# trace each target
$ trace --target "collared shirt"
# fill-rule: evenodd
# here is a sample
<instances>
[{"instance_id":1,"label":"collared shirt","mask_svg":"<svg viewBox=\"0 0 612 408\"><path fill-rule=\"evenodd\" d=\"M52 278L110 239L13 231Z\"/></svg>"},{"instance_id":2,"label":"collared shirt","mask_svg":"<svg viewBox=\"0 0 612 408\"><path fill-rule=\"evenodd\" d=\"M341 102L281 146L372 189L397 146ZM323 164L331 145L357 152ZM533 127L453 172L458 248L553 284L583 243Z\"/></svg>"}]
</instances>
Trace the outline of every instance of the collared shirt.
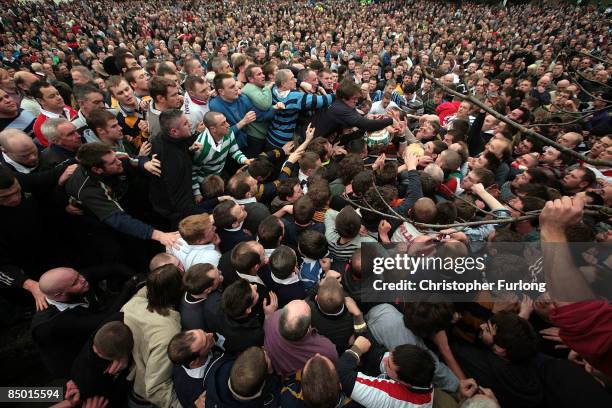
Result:
<instances>
[{"instance_id":1,"label":"collared shirt","mask_svg":"<svg viewBox=\"0 0 612 408\"><path fill-rule=\"evenodd\" d=\"M63 115L54 113L41 108L41 114L49 118L58 118L62 117L68 120L71 120L70 110L66 105L63 109Z\"/></svg>"},{"instance_id":2,"label":"collared shirt","mask_svg":"<svg viewBox=\"0 0 612 408\"><path fill-rule=\"evenodd\" d=\"M15 169L17 171L20 173L24 174L28 174L37 168L35 167L28 167L21 164L11 159L6 153L2 152L3 157L6 163L12 165Z\"/></svg>"},{"instance_id":3,"label":"collared shirt","mask_svg":"<svg viewBox=\"0 0 612 408\"><path fill-rule=\"evenodd\" d=\"M229 232L233 232L240 231L242 228L244 221L237 227L235 228L225 228L225 230Z\"/></svg>"},{"instance_id":4,"label":"collared shirt","mask_svg":"<svg viewBox=\"0 0 612 408\"><path fill-rule=\"evenodd\" d=\"M47 297L46 298L47 303L54 306L61 312L62 312L68 309L72 309L78 307L83 307L88 308L89 306L90 305L86 302L76 303L66 303L52 300Z\"/></svg>"},{"instance_id":5,"label":"collared shirt","mask_svg":"<svg viewBox=\"0 0 612 408\"><path fill-rule=\"evenodd\" d=\"M259 276L255 275L253 275L243 274L236 271L236 274L241 278L246 280L251 283L256 283L265 286L264 282L263 282Z\"/></svg>"},{"instance_id":6,"label":"collared shirt","mask_svg":"<svg viewBox=\"0 0 612 408\"><path fill-rule=\"evenodd\" d=\"M232 198L233 201L237 204L242 205L251 203L255 203L257 202L256 197L248 197L250 198L238 199Z\"/></svg>"},{"instance_id":7,"label":"collared shirt","mask_svg":"<svg viewBox=\"0 0 612 408\"><path fill-rule=\"evenodd\" d=\"M294 273L287 278L283 279L280 279L276 277L272 272L271 274L271 279L276 283L280 285L288 285L296 283L300 281L298 275Z\"/></svg>"},{"instance_id":8,"label":"collared shirt","mask_svg":"<svg viewBox=\"0 0 612 408\"><path fill-rule=\"evenodd\" d=\"M210 352L209 354L206 361L202 366L194 368L188 368L184 366L182 366L183 369L189 377L196 379L203 379L207 368L210 362L212 355Z\"/></svg>"},{"instance_id":9,"label":"collared shirt","mask_svg":"<svg viewBox=\"0 0 612 408\"><path fill-rule=\"evenodd\" d=\"M302 189L304 194L306 194L308 190L307 184L308 178L308 176L304 174L300 169L298 172L298 180L300 181L300 185Z\"/></svg>"}]
</instances>

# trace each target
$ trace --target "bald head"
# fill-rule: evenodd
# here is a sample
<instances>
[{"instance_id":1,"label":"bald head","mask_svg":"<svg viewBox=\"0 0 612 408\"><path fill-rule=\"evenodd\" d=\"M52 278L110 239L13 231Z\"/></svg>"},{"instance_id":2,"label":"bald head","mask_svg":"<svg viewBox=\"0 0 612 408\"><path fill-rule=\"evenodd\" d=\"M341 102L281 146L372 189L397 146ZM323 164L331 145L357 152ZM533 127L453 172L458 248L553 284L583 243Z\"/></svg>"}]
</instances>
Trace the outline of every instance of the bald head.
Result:
<instances>
[{"instance_id":1,"label":"bald head","mask_svg":"<svg viewBox=\"0 0 612 408\"><path fill-rule=\"evenodd\" d=\"M40 277L39 284L39 288L47 298L57 301L66 302L77 296L82 295L89 290L89 284L85 278L78 272L71 268L60 267L47 271Z\"/></svg>"},{"instance_id":2,"label":"bald head","mask_svg":"<svg viewBox=\"0 0 612 408\"><path fill-rule=\"evenodd\" d=\"M340 312L344 303L344 294L342 286L338 280L333 277L328 277L320 281L319 289L315 298L320 308L323 313L332 314Z\"/></svg>"},{"instance_id":3,"label":"bald head","mask_svg":"<svg viewBox=\"0 0 612 408\"><path fill-rule=\"evenodd\" d=\"M33 83L39 80L39 77L34 74L30 72L22 71L17 71L14 76L14 80L17 87L20 91L28 91Z\"/></svg>"},{"instance_id":4,"label":"bald head","mask_svg":"<svg viewBox=\"0 0 612 408\"><path fill-rule=\"evenodd\" d=\"M21 130L8 128L0 132L0 146L5 154L12 160L26 167L36 167L38 164L38 151L32 139Z\"/></svg>"},{"instance_id":5,"label":"bald head","mask_svg":"<svg viewBox=\"0 0 612 408\"><path fill-rule=\"evenodd\" d=\"M310 327L311 317L311 310L307 303L303 300L293 300L284 307L280 312L279 327L279 331L282 337L290 341L299 341L307 334Z\"/></svg>"}]
</instances>

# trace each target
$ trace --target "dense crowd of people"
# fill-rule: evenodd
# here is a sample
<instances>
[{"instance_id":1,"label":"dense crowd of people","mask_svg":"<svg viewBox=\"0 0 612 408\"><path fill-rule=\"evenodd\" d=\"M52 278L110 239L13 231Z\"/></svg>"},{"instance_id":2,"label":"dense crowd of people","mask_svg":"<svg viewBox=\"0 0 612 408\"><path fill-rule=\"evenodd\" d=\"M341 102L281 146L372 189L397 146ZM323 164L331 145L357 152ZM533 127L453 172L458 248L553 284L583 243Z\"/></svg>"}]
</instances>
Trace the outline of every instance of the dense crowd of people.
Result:
<instances>
[{"instance_id":1,"label":"dense crowd of people","mask_svg":"<svg viewBox=\"0 0 612 408\"><path fill-rule=\"evenodd\" d=\"M31 335L44 366L54 378L66 380L64 400L55 407L447 407L612 407L612 267L610 206L612 202L612 47L609 41L610 11L555 2L492 6L469 2L328 0L324 1L20 1L8 0L0 13L0 316L5 326L31 318ZM477 280L511 279L547 283L547 292L538 296L482 290L465 303L436 298L416 302L367 300L363 244L385 254L390 243L411 254L427 251L453 257L482 254L487 266ZM495 244L511 243L512 251L501 253ZM574 242L584 247L576 256Z\"/></svg>"}]
</instances>

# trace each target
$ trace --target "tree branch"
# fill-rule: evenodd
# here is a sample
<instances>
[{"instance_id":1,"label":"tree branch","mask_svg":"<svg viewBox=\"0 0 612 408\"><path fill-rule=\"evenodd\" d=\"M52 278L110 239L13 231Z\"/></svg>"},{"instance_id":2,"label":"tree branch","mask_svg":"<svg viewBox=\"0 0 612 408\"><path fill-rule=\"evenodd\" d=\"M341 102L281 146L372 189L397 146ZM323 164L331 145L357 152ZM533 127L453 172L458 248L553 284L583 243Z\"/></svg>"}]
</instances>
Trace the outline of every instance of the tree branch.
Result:
<instances>
[{"instance_id":1,"label":"tree branch","mask_svg":"<svg viewBox=\"0 0 612 408\"><path fill-rule=\"evenodd\" d=\"M571 149L566 148L538 133L510 119L494 110L477 99L470 95L464 95L442 84L427 71L429 70L423 69L423 75L446 92L447 93L472 103L499 120L517 129L523 133L532 137L547 145L553 146L559 151L564 152L581 161L596 166L605 166L612 167L612 161L593 159L587 157Z\"/></svg>"}]
</instances>

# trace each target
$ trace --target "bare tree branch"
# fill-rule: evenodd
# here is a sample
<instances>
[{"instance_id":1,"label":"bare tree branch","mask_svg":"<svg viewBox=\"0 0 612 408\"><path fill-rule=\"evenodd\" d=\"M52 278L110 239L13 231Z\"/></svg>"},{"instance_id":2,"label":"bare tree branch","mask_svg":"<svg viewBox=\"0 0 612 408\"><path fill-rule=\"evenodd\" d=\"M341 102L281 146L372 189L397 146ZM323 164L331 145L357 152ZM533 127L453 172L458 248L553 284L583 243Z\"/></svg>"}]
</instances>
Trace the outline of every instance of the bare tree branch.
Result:
<instances>
[{"instance_id":1,"label":"bare tree branch","mask_svg":"<svg viewBox=\"0 0 612 408\"><path fill-rule=\"evenodd\" d=\"M423 75L446 92L463 100L467 100L485 111L499 120L517 129L523 133L532 137L547 145L553 146L558 150L586 163L596 166L605 166L612 167L612 161L595 159L589 158L571 149L564 147L540 134L514 121L499 113L479 100L470 95L464 95L444 85L431 75L429 71L423 68Z\"/></svg>"}]
</instances>

